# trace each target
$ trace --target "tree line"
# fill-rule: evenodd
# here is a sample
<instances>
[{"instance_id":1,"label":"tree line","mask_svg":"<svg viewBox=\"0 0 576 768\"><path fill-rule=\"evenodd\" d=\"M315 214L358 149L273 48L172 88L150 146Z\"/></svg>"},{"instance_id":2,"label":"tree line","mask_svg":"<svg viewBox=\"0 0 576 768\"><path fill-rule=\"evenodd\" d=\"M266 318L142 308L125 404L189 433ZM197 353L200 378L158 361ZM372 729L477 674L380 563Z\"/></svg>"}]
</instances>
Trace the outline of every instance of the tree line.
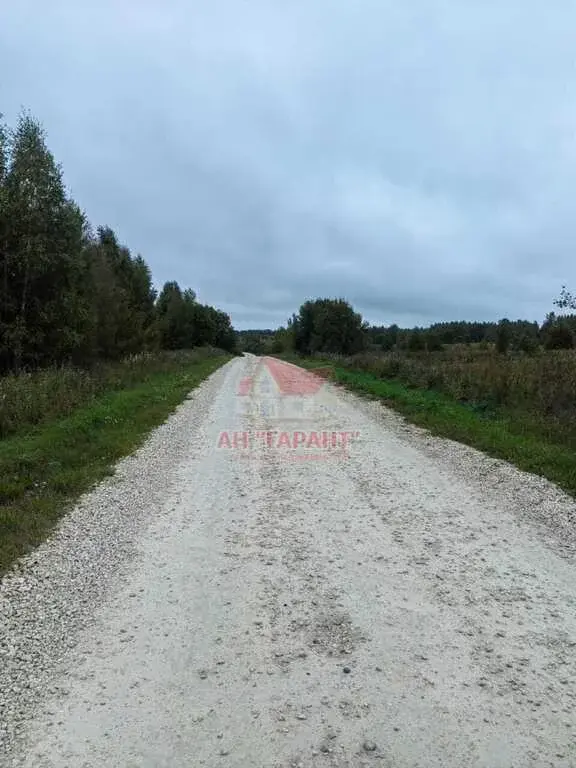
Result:
<instances>
[{"instance_id":1,"label":"tree line","mask_svg":"<svg viewBox=\"0 0 576 768\"><path fill-rule=\"evenodd\" d=\"M28 114L22 114L13 130L0 121L0 373L25 370L63 363L90 365L102 359L116 359L148 350L185 348L208 345L234 351L237 338L228 315L210 306L199 303L193 290L180 288L177 282L167 282L159 293L154 288L150 268L142 256L131 252L108 226L92 228L85 214L69 195L64 185L62 170L49 150L42 126Z\"/></svg>"},{"instance_id":2,"label":"tree line","mask_svg":"<svg viewBox=\"0 0 576 768\"><path fill-rule=\"evenodd\" d=\"M440 352L445 346L459 344L467 345L474 344L496 349L501 355L513 350L529 354L539 350L572 349L576 347L576 314L570 314L570 310L576 310L576 297L563 287L560 297L553 303L562 313L549 312L542 324L528 321L503 319L498 322L469 322L463 321L435 323L428 327L402 328L395 324L388 326L372 326L343 298L310 300L303 303L297 313L293 314L285 326L276 331L268 330L239 332L239 343L242 350L258 354L272 354L292 351L304 356L322 353L350 356L363 351L384 352L396 351L417 352Z\"/></svg>"}]
</instances>

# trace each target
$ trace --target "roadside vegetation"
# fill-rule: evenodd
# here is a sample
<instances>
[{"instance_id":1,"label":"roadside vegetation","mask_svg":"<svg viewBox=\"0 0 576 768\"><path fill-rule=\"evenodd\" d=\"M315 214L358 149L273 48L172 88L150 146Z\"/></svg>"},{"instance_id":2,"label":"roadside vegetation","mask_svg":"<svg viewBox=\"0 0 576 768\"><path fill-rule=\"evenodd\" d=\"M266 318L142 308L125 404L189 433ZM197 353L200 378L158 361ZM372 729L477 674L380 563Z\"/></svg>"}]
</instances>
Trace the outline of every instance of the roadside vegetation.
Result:
<instances>
[{"instance_id":1,"label":"roadside vegetation","mask_svg":"<svg viewBox=\"0 0 576 768\"><path fill-rule=\"evenodd\" d=\"M176 281L167 281L159 291L154 287L151 272L142 255L132 253L109 226L93 227L64 186L62 171L50 152L41 124L24 113L13 130L0 123L0 573L21 555L43 540L72 501L112 470L115 462L135 449L153 427L159 425L196 385L236 353L236 336L228 314L200 302L192 288L181 288Z\"/></svg>"},{"instance_id":2,"label":"roadside vegetation","mask_svg":"<svg viewBox=\"0 0 576 768\"><path fill-rule=\"evenodd\" d=\"M555 304L560 313L550 312L542 324L504 319L499 322L447 322L424 328L402 329L397 326L370 327L344 299L326 299L306 302L284 327L272 334L252 332L247 342L257 354L276 355L308 368L332 366L334 380L361 393L378 398L403 413L409 420L438 434L472 445L495 457L507 460L526 470L550 479L576 496L576 314L576 298L564 288Z\"/></svg>"},{"instance_id":3,"label":"roadside vegetation","mask_svg":"<svg viewBox=\"0 0 576 768\"><path fill-rule=\"evenodd\" d=\"M91 404L100 396L137 387L160 375L171 375L180 373L191 365L213 358L222 358L224 351L208 347L201 347L190 351L164 351L140 353L118 361L102 362L88 369L65 366L18 374L11 374L0 378L0 439L25 434L38 426L50 423L69 415L79 408Z\"/></svg>"},{"instance_id":4,"label":"roadside vegetation","mask_svg":"<svg viewBox=\"0 0 576 768\"><path fill-rule=\"evenodd\" d=\"M133 452L143 441L151 429L162 423L192 389L232 357L228 354L209 349L153 356L133 364L127 363L108 369L101 379L95 380L92 394L88 394L89 386L77 387L67 409L41 420L36 427L30 428L22 417L10 436L0 441L0 573L9 567L16 558L29 551L46 537L70 504L97 482L113 472L114 465L121 458ZM66 384L74 380L74 373L64 375L59 385L65 391Z\"/></svg>"}]
</instances>

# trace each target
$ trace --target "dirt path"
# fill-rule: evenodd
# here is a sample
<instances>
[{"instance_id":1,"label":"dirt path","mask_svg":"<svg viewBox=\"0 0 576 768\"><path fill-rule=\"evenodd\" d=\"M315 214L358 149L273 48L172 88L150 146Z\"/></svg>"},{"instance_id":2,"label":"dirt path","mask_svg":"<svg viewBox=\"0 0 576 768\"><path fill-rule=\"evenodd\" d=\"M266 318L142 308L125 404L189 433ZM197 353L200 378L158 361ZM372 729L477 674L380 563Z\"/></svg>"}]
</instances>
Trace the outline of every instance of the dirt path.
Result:
<instances>
[{"instance_id":1,"label":"dirt path","mask_svg":"<svg viewBox=\"0 0 576 768\"><path fill-rule=\"evenodd\" d=\"M282 366L251 357L232 361L202 386L165 427L174 439L152 443L119 469L118 478L96 494L99 507L130 515L136 477L163 478L161 499L149 492L133 503L139 526L129 534L104 524L83 563L114 548L125 534L123 561L83 587L87 609L61 619L70 642L44 651L42 674L28 661L37 707L15 707L20 691L2 690L8 747L2 766L93 768L191 767L260 768L378 766L389 768L534 768L576 765L576 574L572 528L576 507L551 486L456 444L427 437L384 409ZM32 582L40 590L37 568L47 569L59 550L57 540L42 547L38 559L0 589L5 647L16 636L5 668L7 681L16 657L25 668L26 636L41 633L43 616L30 616L27 632L19 632L23 618L14 606ZM66 573L46 595L79 594ZM92 496L74 525L87 525ZM161 444L171 457L170 469L157 458Z\"/></svg>"}]
</instances>

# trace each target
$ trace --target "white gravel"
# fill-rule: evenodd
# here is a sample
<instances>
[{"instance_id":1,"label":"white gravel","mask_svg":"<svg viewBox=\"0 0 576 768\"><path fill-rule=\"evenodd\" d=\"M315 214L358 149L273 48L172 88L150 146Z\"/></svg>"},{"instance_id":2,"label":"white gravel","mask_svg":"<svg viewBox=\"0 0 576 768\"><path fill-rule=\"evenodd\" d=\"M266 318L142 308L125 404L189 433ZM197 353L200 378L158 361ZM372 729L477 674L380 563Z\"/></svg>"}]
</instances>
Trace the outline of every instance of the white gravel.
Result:
<instances>
[{"instance_id":1,"label":"white gravel","mask_svg":"<svg viewBox=\"0 0 576 768\"><path fill-rule=\"evenodd\" d=\"M120 463L116 475L82 500L52 537L0 584L0 765L15 768L148 768L196 766L236 768L354 767L378 765L387 768L534 768L576 766L576 570L574 565L576 504L550 484L453 442L433 438L382 407L329 385L305 397L281 398L267 369L253 356L229 362L198 389L134 456ZM217 448L221 433L272 431L358 432L346 456L292 461L294 451L255 441L251 448ZM255 374L257 389L244 398L237 395L242 378ZM308 457L327 453L311 447Z\"/></svg>"}]
</instances>

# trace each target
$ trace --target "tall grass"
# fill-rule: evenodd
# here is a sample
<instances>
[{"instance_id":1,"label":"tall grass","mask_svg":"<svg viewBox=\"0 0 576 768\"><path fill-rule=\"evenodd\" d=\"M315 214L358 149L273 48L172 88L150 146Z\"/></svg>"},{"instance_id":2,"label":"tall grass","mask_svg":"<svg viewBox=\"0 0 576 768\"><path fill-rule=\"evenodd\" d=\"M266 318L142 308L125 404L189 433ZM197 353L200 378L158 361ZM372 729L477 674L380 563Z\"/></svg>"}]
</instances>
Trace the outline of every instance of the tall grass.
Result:
<instances>
[{"instance_id":1,"label":"tall grass","mask_svg":"<svg viewBox=\"0 0 576 768\"><path fill-rule=\"evenodd\" d=\"M410 355L399 353L380 355L361 355L345 360L345 367L351 370L367 372L381 379L394 380L409 386L444 393L460 403L468 404L477 410L496 415L500 413L513 414L519 423L532 433L537 433L576 449L576 350L543 351L534 355L499 355L490 350L469 349Z\"/></svg>"},{"instance_id":2,"label":"tall grass","mask_svg":"<svg viewBox=\"0 0 576 768\"><path fill-rule=\"evenodd\" d=\"M99 363L90 370L68 367L54 368L0 378L0 439L21 433L38 425L47 423L71 413L79 407L89 403L102 393L122 390L145 382L154 375L181 371L183 367L225 353L207 347L187 351L143 353L129 357L119 362Z\"/></svg>"}]
</instances>

